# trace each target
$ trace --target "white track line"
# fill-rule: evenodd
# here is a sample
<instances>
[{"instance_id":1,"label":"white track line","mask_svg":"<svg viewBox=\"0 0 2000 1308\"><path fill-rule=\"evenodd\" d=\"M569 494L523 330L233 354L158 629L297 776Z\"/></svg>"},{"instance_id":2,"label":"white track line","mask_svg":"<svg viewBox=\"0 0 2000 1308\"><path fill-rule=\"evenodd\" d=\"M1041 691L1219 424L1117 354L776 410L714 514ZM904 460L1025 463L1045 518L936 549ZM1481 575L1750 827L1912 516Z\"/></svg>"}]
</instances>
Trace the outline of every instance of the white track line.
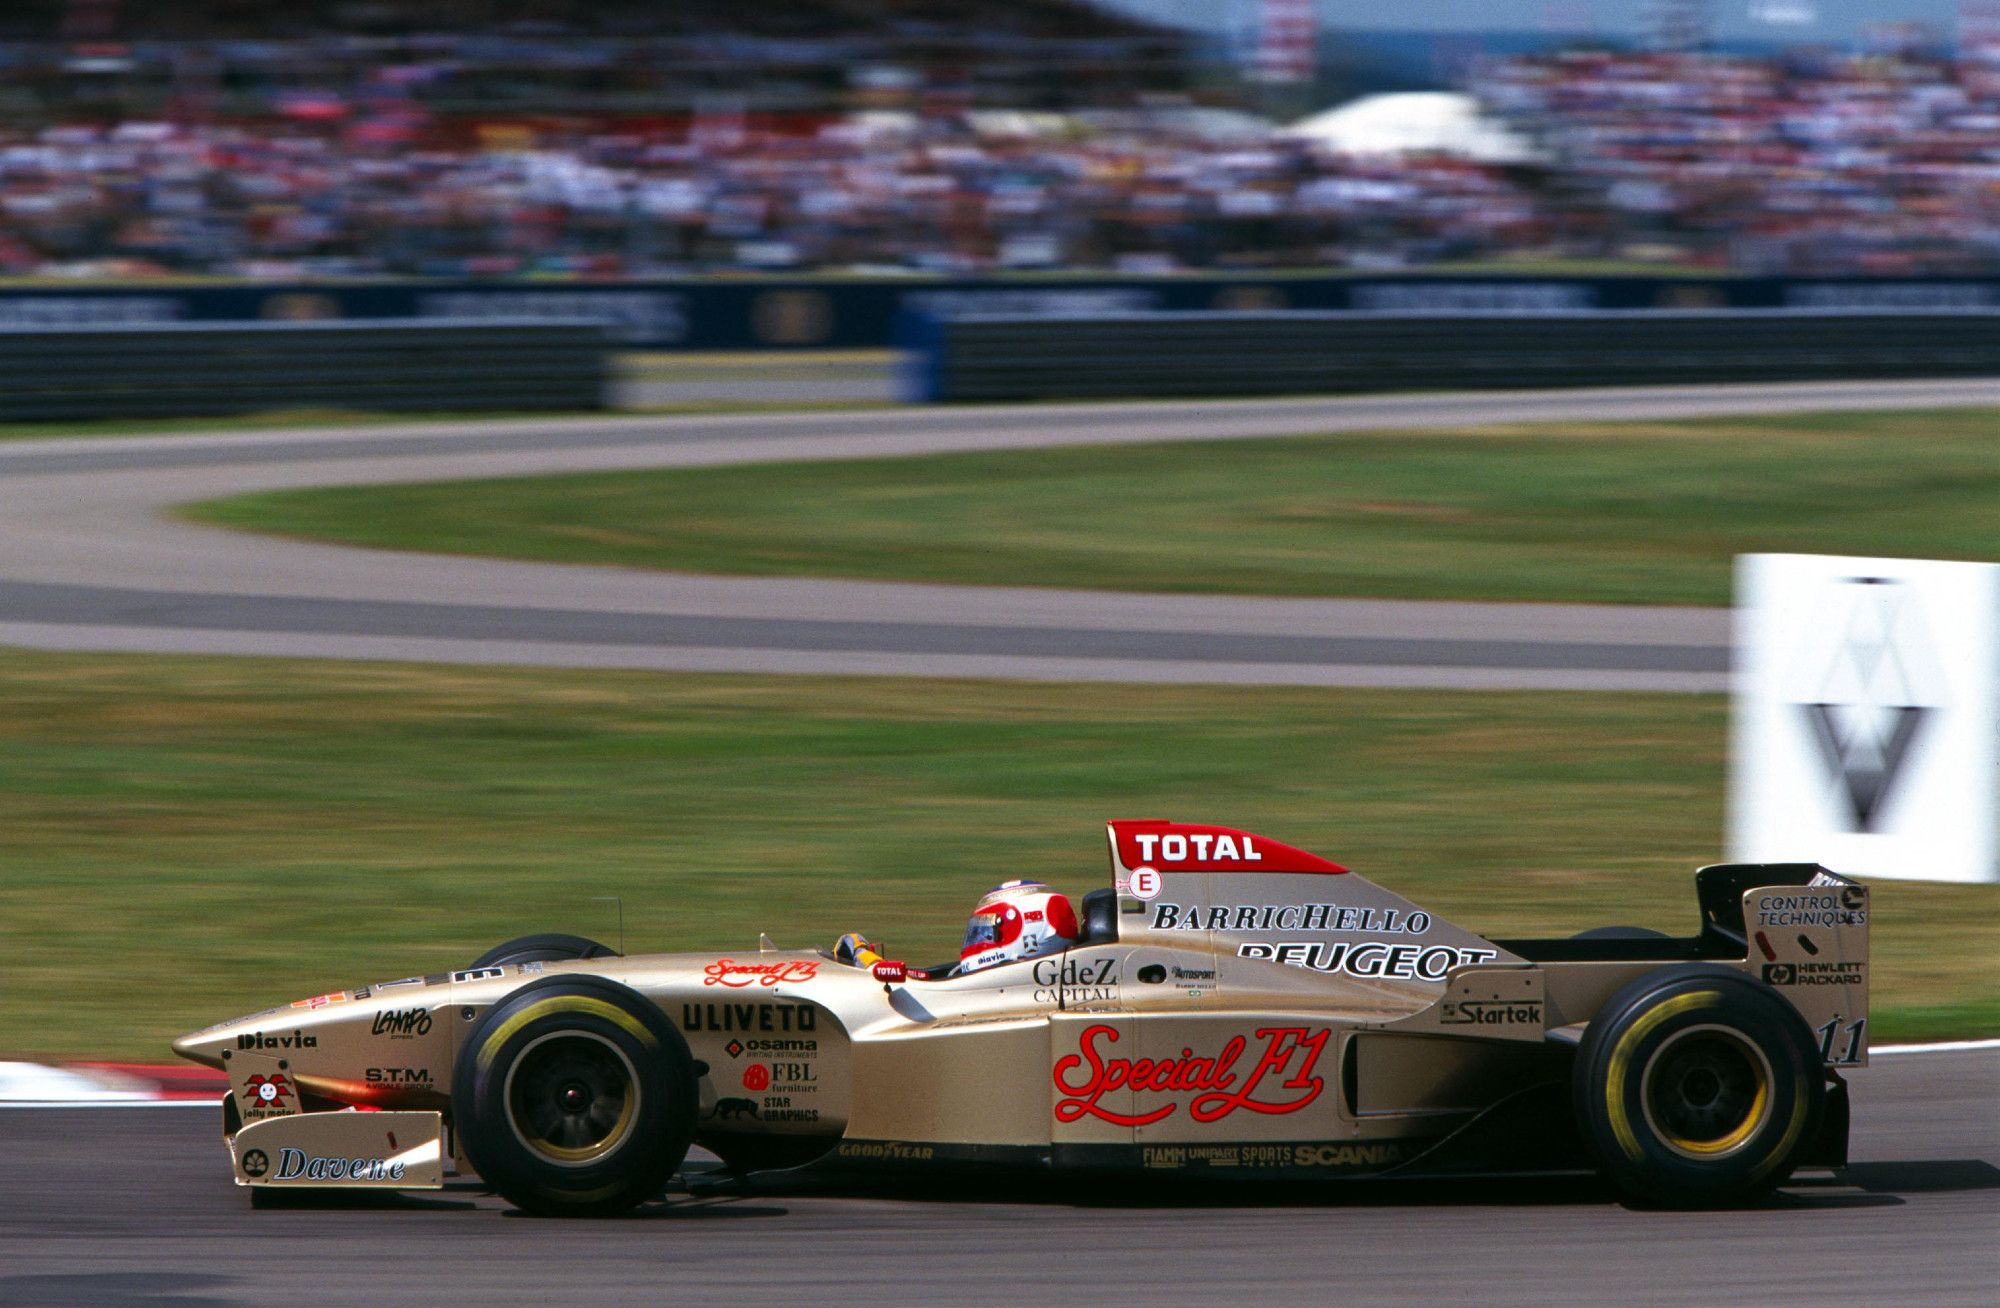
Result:
<instances>
[{"instance_id":1,"label":"white track line","mask_svg":"<svg viewBox=\"0 0 2000 1308\"><path fill-rule=\"evenodd\" d=\"M1870 1046L1869 1055L1895 1055L1917 1053L1942 1053L2000 1049L2000 1039L1981 1039L1920 1044L1884 1045Z\"/></svg>"}]
</instances>

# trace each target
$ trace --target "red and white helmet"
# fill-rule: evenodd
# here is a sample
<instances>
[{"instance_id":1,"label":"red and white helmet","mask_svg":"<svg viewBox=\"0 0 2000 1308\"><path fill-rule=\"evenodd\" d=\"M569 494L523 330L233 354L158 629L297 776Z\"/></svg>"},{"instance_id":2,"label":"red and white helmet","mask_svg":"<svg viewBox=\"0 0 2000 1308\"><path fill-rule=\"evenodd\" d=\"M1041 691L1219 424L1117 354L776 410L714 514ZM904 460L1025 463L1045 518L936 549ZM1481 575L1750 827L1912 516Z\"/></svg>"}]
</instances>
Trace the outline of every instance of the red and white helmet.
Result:
<instances>
[{"instance_id":1,"label":"red and white helmet","mask_svg":"<svg viewBox=\"0 0 2000 1308\"><path fill-rule=\"evenodd\" d=\"M969 971L1060 950L1076 942L1079 936L1077 918L1068 897L1034 881L1014 880L992 889L979 901L969 921L961 954L960 971Z\"/></svg>"}]
</instances>

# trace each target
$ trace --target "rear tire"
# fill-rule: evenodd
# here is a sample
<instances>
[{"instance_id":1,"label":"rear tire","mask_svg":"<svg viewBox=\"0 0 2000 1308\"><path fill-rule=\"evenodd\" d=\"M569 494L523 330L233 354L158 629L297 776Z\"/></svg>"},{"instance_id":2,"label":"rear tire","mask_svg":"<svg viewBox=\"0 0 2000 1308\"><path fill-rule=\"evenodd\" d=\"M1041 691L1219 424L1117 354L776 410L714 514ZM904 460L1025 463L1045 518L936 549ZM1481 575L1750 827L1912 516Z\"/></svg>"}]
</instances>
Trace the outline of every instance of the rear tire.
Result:
<instances>
[{"instance_id":1,"label":"rear tire","mask_svg":"<svg viewBox=\"0 0 2000 1308\"><path fill-rule=\"evenodd\" d=\"M514 939L491 948L469 965L471 969L529 962L565 961L618 956L617 951L590 939L562 933L540 933Z\"/></svg>"},{"instance_id":2,"label":"rear tire","mask_svg":"<svg viewBox=\"0 0 2000 1308\"><path fill-rule=\"evenodd\" d=\"M454 1124L469 1161L491 1188L525 1212L548 1216L600 1216L621 1212L656 1196L680 1166L691 1143L698 1109L698 1084L688 1046L655 1003L627 987L601 978L553 976L521 987L486 1013L470 1030L456 1060L452 1098Z\"/></svg>"},{"instance_id":3,"label":"rear tire","mask_svg":"<svg viewBox=\"0 0 2000 1308\"><path fill-rule=\"evenodd\" d=\"M1587 1027L1573 1068L1576 1121L1594 1157L1617 1190L1638 1203L1667 1207L1714 1207L1746 1204L1787 1179L1802 1151L1816 1139L1824 1100L1824 1076L1817 1045L1796 1010L1762 984L1732 970L1692 964L1642 975L1616 993Z\"/></svg>"}]
</instances>

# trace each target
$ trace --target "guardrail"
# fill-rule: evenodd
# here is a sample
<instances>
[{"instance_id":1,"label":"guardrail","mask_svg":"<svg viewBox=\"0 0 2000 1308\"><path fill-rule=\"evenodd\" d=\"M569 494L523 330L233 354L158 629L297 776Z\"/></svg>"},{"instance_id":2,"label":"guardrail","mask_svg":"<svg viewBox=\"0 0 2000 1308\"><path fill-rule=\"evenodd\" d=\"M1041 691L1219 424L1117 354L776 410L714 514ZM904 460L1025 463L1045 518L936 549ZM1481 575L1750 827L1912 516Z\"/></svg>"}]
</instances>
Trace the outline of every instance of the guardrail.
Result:
<instances>
[{"instance_id":1,"label":"guardrail","mask_svg":"<svg viewBox=\"0 0 2000 1308\"><path fill-rule=\"evenodd\" d=\"M547 320L447 322L195 323L0 329L0 421L57 421L319 409L410 412L583 410L606 406L610 343L600 322Z\"/></svg>"},{"instance_id":2,"label":"guardrail","mask_svg":"<svg viewBox=\"0 0 2000 1308\"><path fill-rule=\"evenodd\" d=\"M1058 319L991 315L931 319L914 331L906 391L918 401L997 401L1054 398L1207 396L1907 377L2000 376L2000 311L1624 310L1550 313L1397 314L1338 312L1128 314Z\"/></svg>"},{"instance_id":3,"label":"guardrail","mask_svg":"<svg viewBox=\"0 0 2000 1308\"><path fill-rule=\"evenodd\" d=\"M1427 314L1490 312L1533 314L1596 310L1809 308L1871 310L2000 309L2000 278L1816 279L1690 276L1577 276L1553 270L1545 274L1485 274L1438 269L1410 274L1207 272L1154 275L1090 274L982 278L732 276L563 281L474 279L176 283L143 281L0 286L0 327L41 327L183 322L588 319L604 321L625 348L700 351L883 349L898 343L898 324L913 316L964 314L1082 316L1142 312L1314 310Z\"/></svg>"}]
</instances>

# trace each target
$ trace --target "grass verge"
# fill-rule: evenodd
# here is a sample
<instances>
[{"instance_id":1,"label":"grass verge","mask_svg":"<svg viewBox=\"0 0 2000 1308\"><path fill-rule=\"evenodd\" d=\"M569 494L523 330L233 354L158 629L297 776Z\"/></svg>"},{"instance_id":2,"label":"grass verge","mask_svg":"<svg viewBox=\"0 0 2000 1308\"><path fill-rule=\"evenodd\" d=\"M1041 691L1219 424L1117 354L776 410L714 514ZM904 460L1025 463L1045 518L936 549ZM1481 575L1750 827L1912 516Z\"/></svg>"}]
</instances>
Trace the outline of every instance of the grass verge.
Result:
<instances>
[{"instance_id":1,"label":"grass verge","mask_svg":"<svg viewBox=\"0 0 2000 1308\"><path fill-rule=\"evenodd\" d=\"M1001 879L1036 875L1076 894L1105 882L1104 818L1159 815L1237 824L1328 854L1476 930L1559 933L1611 922L1693 929L1692 868L1719 856L1725 708L1719 699L1673 696L1082 686L546 671L0 652L0 1052L164 1058L171 1036L225 1017L345 985L461 965L501 938L551 928L611 937L614 913L591 896L622 896L631 949L752 948L760 928L788 944L827 944L842 929L866 929L911 959L951 956L972 900ZM2000 1031L2000 891L1886 882L1875 892L1875 1026L1884 1040Z\"/></svg>"},{"instance_id":2,"label":"grass verge","mask_svg":"<svg viewBox=\"0 0 2000 1308\"><path fill-rule=\"evenodd\" d=\"M838 576L960 583L1329 596L1722 604L1729 600L1731 558L1740 552L1781 551L1992 559L2000 461L1992 409L1519 427L977 454L278 492L211 502L190 512L213 523L377 547L758 575Z\"/></svg>"}]
</instances>

